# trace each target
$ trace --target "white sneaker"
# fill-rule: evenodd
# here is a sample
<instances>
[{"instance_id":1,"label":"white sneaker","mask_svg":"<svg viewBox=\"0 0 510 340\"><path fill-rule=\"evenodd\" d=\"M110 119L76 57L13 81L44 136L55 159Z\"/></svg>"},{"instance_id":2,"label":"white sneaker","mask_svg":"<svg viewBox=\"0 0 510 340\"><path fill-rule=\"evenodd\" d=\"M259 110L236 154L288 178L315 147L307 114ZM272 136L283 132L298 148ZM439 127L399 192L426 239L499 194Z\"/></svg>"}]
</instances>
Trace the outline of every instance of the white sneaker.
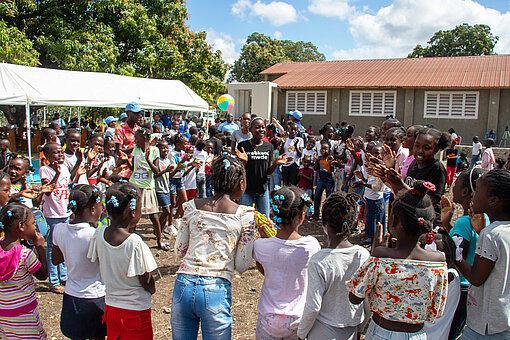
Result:
<instances>
[{"instance_id":1,"label":"white sneaker","mask_svg":"<svg viewBox=\"0 0 510 340\"><path fill-rule=\"evenodd\" d=\"M177 236L178 232L175 226L171 225L166 227L163 232L166 234L173 236Z\"/></svg>"}]
</instances>

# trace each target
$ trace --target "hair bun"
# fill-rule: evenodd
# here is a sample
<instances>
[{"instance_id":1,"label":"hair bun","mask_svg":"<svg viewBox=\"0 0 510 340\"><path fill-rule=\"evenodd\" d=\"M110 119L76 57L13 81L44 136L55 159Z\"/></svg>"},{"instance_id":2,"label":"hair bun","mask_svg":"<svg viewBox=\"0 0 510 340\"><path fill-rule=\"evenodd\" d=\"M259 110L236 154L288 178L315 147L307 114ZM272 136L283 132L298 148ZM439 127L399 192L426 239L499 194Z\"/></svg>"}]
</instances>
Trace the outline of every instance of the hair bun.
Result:
<instances>
[{"instance_id":1,"label":"hair bun","mask_svg":"<svg viewBox=\"0 0 510 340\"><path fill-rule=\"evenodd\" d=\"M434 184L430 182L426 182L422 180L419 180L414 183L412 190L411 188L411 193L416 196L424 196L426 195L428 191L435 191L436 189L435 185Z\"/></svg>"}]
</instances>

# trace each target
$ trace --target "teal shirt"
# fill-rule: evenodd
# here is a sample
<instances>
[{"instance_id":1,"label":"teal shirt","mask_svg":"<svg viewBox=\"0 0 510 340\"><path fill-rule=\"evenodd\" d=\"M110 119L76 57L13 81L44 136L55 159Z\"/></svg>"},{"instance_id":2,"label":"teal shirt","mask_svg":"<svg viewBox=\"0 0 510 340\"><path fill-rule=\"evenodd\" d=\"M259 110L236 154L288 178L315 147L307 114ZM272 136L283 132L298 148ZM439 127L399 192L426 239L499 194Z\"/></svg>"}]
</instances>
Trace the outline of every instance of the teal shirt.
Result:
<instances>
[{"instance_id":1,"label":"teal shirt","mask_svg":"<svg viewBox=\"0 0 510 340\"><path fill-rule=\"evenodd\" d=\"M466 260L471 266L474 260L478 235L471 225L469 216L465 215L457 219L453 227L450 231L449 235L453 237L456 235L461 237L465 240L469 242L469 246L468 253ZM460 282L461 286L465 287L469 286L470 282L459 273L460 275ZM486 215L486 226L490 224L487 216Z\"/></svg>"}]
</instances>

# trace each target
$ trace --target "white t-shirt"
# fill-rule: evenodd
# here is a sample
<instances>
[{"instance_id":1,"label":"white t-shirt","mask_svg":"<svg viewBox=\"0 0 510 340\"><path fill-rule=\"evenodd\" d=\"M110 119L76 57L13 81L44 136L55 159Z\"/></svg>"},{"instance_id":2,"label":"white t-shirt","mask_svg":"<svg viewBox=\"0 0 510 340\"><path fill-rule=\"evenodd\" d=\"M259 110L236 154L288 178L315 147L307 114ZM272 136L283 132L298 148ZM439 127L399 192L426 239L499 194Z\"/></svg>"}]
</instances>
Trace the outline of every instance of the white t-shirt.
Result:
<instances>
[{"instance_id":1,"label":"white t-shirt","mask_svg":"<svg viewBox=\"0 0 510 340\"><path fill-rule=\"evenodd\" d=\"M479 155L482 148L482 143L480 142L476 142L478 143L473 142L472 145L472 155Z\"/></svg>"},{"instance_id":2,"label":"white t-shirt","mask_svg":"<svg viewBox=\"0 0 510 340\"><path fill-rule=\"evenodd\" d=\"M274 314L301 317L304 309L308 282L308 264L311 257L321 249L318 241L313 236L304 236L297 240L286 240L275 237L258 239L254 242L253 258L264 267L264 281L262 286L260 299L258 305L258 311L261 315Z\"/></svg>"},{"instance_id":3,"label":"white t-shirt","mask_svg":"<svg viewBox=\"0 0 510 340\"><path fill-rule=\"evenodd\" d=\"M64 165L68 170L70 174L75 165L77 161L77 157L75 153L71 155L69 154L64 152L64 156L65 156L63 165ZM79 178L77 182L77 184L89 184L86 174L82 174ZM82 161L81 166L85 168L85 160L86 156L84 153Z\"/></svg>"},{"instance_id":4,"label":"white t-shirt","mask_svg":"<svg viewBox=\"0 0 510 340\"><path fill-rule=\"evenodd\" d=\"M494 267L484 283L478 287L470 285L468 293L467 314L466 324L472 329L480 334L484 334L487 328L487 334L496 334L510 329L510 270L510 221L495 221L481 231L477 241L475 254L486 259L494 262Z\"/></svg>"},{"instance_id":5,"label":"white t-shirt","mask_svg":"<svg viewBox=\"0 0 510 340\"><path fill-rule=\"evenodd\" d=\"M202 151L195 150L194 153L193 158L194 158L198 161L199 161L203 162L198 171L198 174L205 174L205 164L207 160L208 155L206 151L202 150Z\"/></svg>"},{"instance_id":6,"label":"white t-shirt","mask_svg":"<svg viewBox=\"0 0 510 340\"><path fill-rule=\"evenodd\" d=\"M101 280L100 270L98 262L92 262L87 257L90 244L96 230L89 223L79 223L75 224L67 223L60 223L55 226L53 233L53 244L59 247L62 252L67 268L68 279L65 288L65 293L72 296L80 298L97 298L105 296L105 287Z\"/></svg>"},{"instance_id":7,"label":"white t-shirt","mask_svg":"<svg viewBox=\"0 0 510 340\"><path fill-rule=\"evenodd\" d=\"M441 317L436 319L432 323L428 322L424 322L424 330L427 336L427 339L442 340L446 340L448 339L451 326L460 298L461 292L459 275L455 269L448 269L448 273L450 273L455 277L452 281L448 283L448 290L445 308Z\"/></svg>"},{"instance_id":8,"label":"white t-shirt","mask_svg":"<svg viewBox=\"0 0 510 340\"><path fill-rule=\"evenodd\" d=\"M105 176L111 176L115 167L116 163L115 158L114 156L109 156L108 160L104 162L104 163L98 173L102 178L103 176L103 171ZM98 182L97 186L103 193L106 192L107 187L105 183L99 182Z\"/></svg>"},{"instance_id":9,"label":"white t-shirt","mask_svg":"<svg viewBox=\"0 0 510 340\"><path fill-rule=\"evenodd\" d=\"M356 326L362 323L364 319L364 315L363 304L354 305L350 303L348 298L349 292L345 285L345 281L349 280L363 263L370 257L370 253L363 247L356 245L347 248L323 249L313 255L309 263L308 270L308 287L306 297L306 301L302 318L298 330L298 337L305 338L312 328L316 319L327 325L334 327L351 327Z\"/></svg>"},{"instance_id":10,"label":"white t-shirt","mask_svg":"<svg viewBox=\"0 0 510 340\"><path fill-rule=\"evenodd\" d=\"M284 152L286 155L286 157L293 157L293 161L290 162L282 165L285 167L289 166L295 163L299 165L299 160L295 144L297 139L297 148L303 148L304 146L304 142L302 138L300 137L296 137L292 139L286 138L284 146Z\"/></svg>"},{"instance_id":11,"label":"white t-shirt","mask_svg":"<svg viewBox=\"0 0 510 340\"><path fill-rule=\"evenodd\" d=\"M192 169L183 179L185 189L188 190L195 189L197 188L196 179L196 169Z\"/></svg>"},{"instance_id":12,"label":"white t-shirt","mask_svg":"<svg viewBox=\"0 0 510 340\"><path fill-rule=\"evenodd\" d=\"M301 160L305 157L309 157L312 163L313 164L315 160L314 155L317 155L316 150L312 148L313 149L309 150L305 148L306 149L303 149Z\"/></svg>"},{"instance_id":13,"label":"white t-shirt","mask_svg":"<svg viewBox=\"0 0 510 340\"><path fill-rule=\"evenodd\" d=\"M50 218L65 218L69 216L68 208L69 198L70 173L64 165L60 165L60 174L58 178L53 191L48 195L44 194L42 208L44 216ZM44 166L39 169L39 173L41 180L46 179L51 182L56 174L55 170L49 166Z\"/></svg>"},{"instance_id":14,"label":"white t-shirt","mask_svg":"<svg viewBox=\"0 0 510 340\"><path fill-rule=\"evenodd\" d=\"M105 303L110 306L131 310L146 310L151 308L151 294L143 288L139 281L138 276L157 269L157 265L148 246L143 241L140 236L136 234L131 234L120 246L111 246L104 238L104 231L107 225L98 227L91 241L87 256L93 262L99 261L101 275L106 287L106 292Z\"/></svg>"}]
</instances>

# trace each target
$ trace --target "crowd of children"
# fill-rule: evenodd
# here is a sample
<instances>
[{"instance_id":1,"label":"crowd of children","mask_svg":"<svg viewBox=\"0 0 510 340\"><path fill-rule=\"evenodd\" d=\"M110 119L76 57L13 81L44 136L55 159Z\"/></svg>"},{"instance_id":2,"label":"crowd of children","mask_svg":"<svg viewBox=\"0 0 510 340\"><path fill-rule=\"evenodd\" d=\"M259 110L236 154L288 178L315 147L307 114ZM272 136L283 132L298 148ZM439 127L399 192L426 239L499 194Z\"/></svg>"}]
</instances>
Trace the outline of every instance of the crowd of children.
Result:
<instances>
[{"instance_id":1,"label":"crowd of children","mask_svg":"<svg viewBox=\"0 0 510 340\"><path fill-rule=\"evenodd\" d=\"M41 280L48 278L50 291L63 295L60 325L62 333L70 339L152 339L151 298L157 289L151 272L157 268L154 256L135 230L142 214L150 219L158 248L164 251L171 249L163 233L175 236L174 250L181 263L177 271L171 306L171 328L173 339L196 339L200 326L203 339L230 339L232 334L232 277L247 270L255 259L256 267L264 277L258 305L255 339L357 339L362 332L366 339L510 339L510 290L507 286L510 242L510 170L499 168L489 139L483 152L477 137L473 138L473 155L471 165L457 147L461 137L426 126L415 125L405 128L393 117L367 129L363 138L355 136L355 127L344 121L336 127L328 123L321 128L319 139L303 128L296 110L287 125L244 113L236 130L232 119L208 129L209 138L176 114L172 121L157 117L152 124L143 124L141 107L133 101L126 106L125 120L117 126L115 117L106 118L106 134L96 131L88 135L86 148L80 148L82 133L72 127L60 133L53 128L44 128L39 173L42 186L32 187L26 179L32 167L28 159L8 152L9 144L0 140L0 209L0 227L4 235L0 242L0 339L46 339L38 309L33 276ZM327 238L324 249L313 236L301 236L299 229L306 218L320 220ZM352 244L351 235L364 229L362 245ZM463 215L451 224L455 203L462 205ZM257 213L265 214L265 223L258 223ZM446 168L437 155L443 149ZM451 188L453 203L443 194Z\"/></svg>"}]
</instances>

